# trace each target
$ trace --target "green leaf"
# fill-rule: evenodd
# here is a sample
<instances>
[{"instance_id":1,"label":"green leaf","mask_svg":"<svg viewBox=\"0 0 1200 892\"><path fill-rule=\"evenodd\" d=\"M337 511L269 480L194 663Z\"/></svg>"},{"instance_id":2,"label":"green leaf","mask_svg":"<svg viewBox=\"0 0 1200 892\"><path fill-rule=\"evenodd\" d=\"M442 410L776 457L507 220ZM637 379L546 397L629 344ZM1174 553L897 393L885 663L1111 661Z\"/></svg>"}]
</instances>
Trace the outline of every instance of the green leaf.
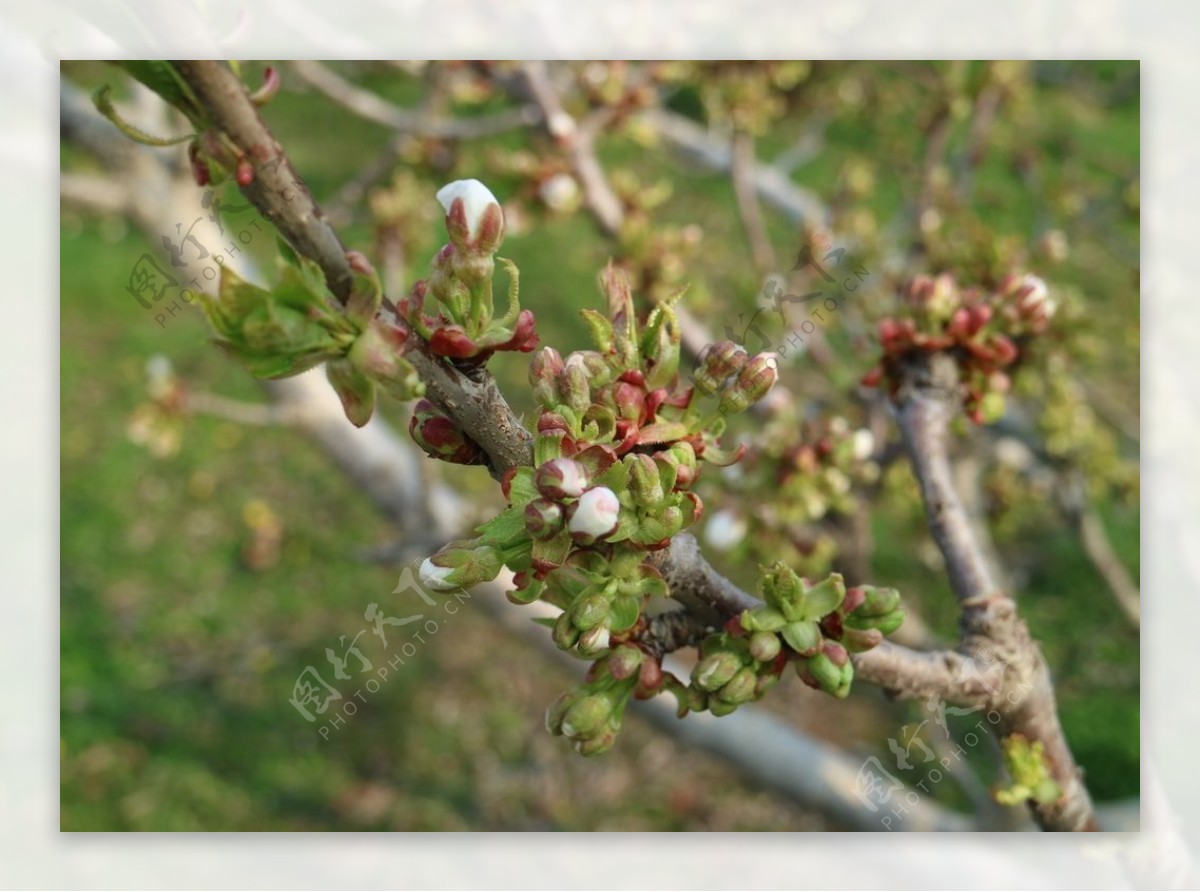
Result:
<instances>
[{"instance_id":1,"label":"green leaf","mask_svg":"<svg viewBox=\"0 0 1200 892\"><path fill-rule=\"evenodd\" d=\"M816 621L836 610L845 597L845 589L843 578L840 574L834 573L816 585L810 587L806 586L801 597L800 614L806 620Z\"/></svg>"},{"instance_id":2,"label":"green leaf","mask_svg":"<svg viewBox=\"0 0 1200 892\"><path fill-rule=\"evenodd\" d=\"M609 618L611 630L615 632L625 631L633 627L640 616L642 602L640 598L629 596L623 596L615 599L610 609Z\"/></svg>"},{"instance_id":3,"label":"green leaf","mask_svg":"<svg viewBox=\"0 0 1200 892\"><path fill-rule=\"evenodd\" d=\"M494 518L478 527L477 531L485 543L497 548L502 548L528 535L525 529L523 508L511 507L503 511Z\"/></svg>"},{"instance_id":4,"label":"green leaf","mask_svg":"<svg viewBox=\"0 0 1200 892\"><path fill-rule=\"evenodd\" d=\"M782 628L782 636L789 646L798 652L803 653L810 650L818 645L821 639L820 630L815 622L801 622L791 622Z\"/></svg>"},{"instance_id":5,"label":"green leaf","mask_svg":"<svg viewBox=\"0 0 1200 892\"><path fill-rule=\"evenodd\" d=\"M690 433L689 427L681 422L661 421L641 428L638 437L638 442L644 444L654 444L670 442L682 439Z\"/></svg>"},{"instance_id":6,"label":"green leaf","mask_svg":"<svg viewBox=\"0 0 1200 892\"><path fill-rule=\"evenodd\" d=\"M613 351L615 342L614 331L612 323L607 317L592 309L584 309L580 311L598 351L607 354Z\"/></svg>"},{"instance_id":7,"label":"green leaf","mask_svg":"<svg viewBox=\"0 0 1200 892\"><path fill-rule=\"evenodd\" d=\"M532 556L534 560L544 561L556 565L560 565L565 561L571 550L572 542L569 533L565 530L546 540L534 540L532 546Z\"/></svg>"},{"instance_id":8,"label":"green leaf","mask_svg":"<svg viewBox=\"0 0 1200 892\"><path fill-rule=\"evenodd\" d=\"M522 467L517 469L509 483L509 502L511 507L518 507L523 509L528 503L540 495L534 483L534 468Z\"/></svg>"}]
</instances>

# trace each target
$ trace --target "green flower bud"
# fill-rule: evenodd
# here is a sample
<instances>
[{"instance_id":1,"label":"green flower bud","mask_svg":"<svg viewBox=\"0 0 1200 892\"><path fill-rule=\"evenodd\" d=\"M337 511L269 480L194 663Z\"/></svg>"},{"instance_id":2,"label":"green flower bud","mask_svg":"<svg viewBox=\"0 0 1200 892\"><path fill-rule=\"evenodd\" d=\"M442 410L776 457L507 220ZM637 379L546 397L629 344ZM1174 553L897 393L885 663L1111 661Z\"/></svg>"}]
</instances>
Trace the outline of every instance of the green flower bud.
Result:
<instances>
[{"instance_id":1,"label":"green flower bud","mask_svg":"<svg viewBox=\"0 0 1200 892\"><path fill-rule=\"evenodd\" d=\"M757 661L765 663L773 661L780 653L781 645L778 637L773 632L759 631L750 636L748 646L751 654Z\"/></svg>"},{"instance_id":2,"label":"green flower bud","mask_svg":"<svg viewBox=\"0 0 1200 892\"><path fill-rule=\"evenodd\" d=\"M745 349L731 341L720 341L706 346L698 358L698 363L693 380L696 388L700 393L708 395L715 394L729 377L740 370L747 363L748 355Z\"/></svg>"},{"instance_id":3,"label":"green flower bud","mask_svg":"<svg viewBox=\"0 0 1200 892\"><path fill-rule=\"evenodd\" d=\"M628 485L636 506L647 508L661 504L665 497L661 483L658 467L654 459L644 454L635 454L626 459L631 469Z\"/></svg>"},{"instance_id":4,"label":"green flower bud","mask_svg":"<svg viewBox=\"0 0 1200 892\"><path fill-rule=\"evenodd\" d=\"M435 591L446 591L467 587L494 580L503 566L499 553L492 547L478 544L478 540L449 543L421 564L419 571L420 582L426 587Z\"/></svg>"},{"instance_id":5,"label":"green flower bud","mask_svg":"<svg viewBox=\"0 0 1200 892\"><path fill-rule=\"evenodd\" d=\"M607 625L599 625L585 631L580 634L576 647L580 655L586 658L596 658L608 651L610 643L610 632Z\"/></svg>"},{"instance_id":6,"label":"green flower bud","mask_svg":"<svg viewBox=\"0 0 1200 892\"><path fill-rule=\"evenodd\" d=\"M614 649L608 658L607 664L609 672L613 678L620 680L631 678L640 671L645 655L640 649L627 645L621 645Z\"/></svg>"},{"instance_id":7,"label":"green flower bud","mask_svg":"<svg viewBox=\"0 0 1200 892\"><path fill-rule=\"evenodd\" d=\"M757 676L753 669L745 666L735 674L732 679L717 692L717 698L727 703L739 704L748 702L754 699L757 682Z\"/></svg>"},{"instance_id":8,"label":"green flower bud","mask_svg":"<svg viewBox=\"0 0 1200 892\"><path fill-rule=\"evenodd\" d=\"M564 612L556 620L552 633L552 638L557 647L563 650L572 650L579 638L579 631L572 622L568 613Z\"/></svg>"},{"instance_id":9,"label":"green flower bud","mask_svg":"<svg viewBox=\"0 0 1200 892\"><path fill-rule=\"evenodd\" d=\"M742 612L740 620L742 628L749 632L756 632L773 633L782 629L789 622L777 608L766 605Z\"/></svg>"},{"instance_id":10,"label":"green flower bud","mask_svg":"<svg viewBox=\"0 0 1200 892\"><path fill-rule=\"evenodd\" d=\"M577 691L572 690L562 693L546 711L545 720L545 725L548 732L556 736L563 734L562 727L564 718L568 710L581 698Z\"/></svg>"},{"instance_id":11,"label":"green flower bud","mask_svg":"<svg viewBox=\"0 0 1200 892\"><path fill-rule=\"evenodd\" d=\"M692 681L700 689L707 692L713 692L726 685L742 667L741 662L736 655L729 651L723 650L711 654L698 662L692 672Z\"/></svg>"},{"instance_id":12,"label":"green flower bud","mask_svg":"<svg viewBox=\"0 0 1200 892\"><path fill-rule=\"evenodd\" d=\"M619 726L607 728L594 736L584 739L575 739L574 746L579 755L592 756L600 755L610 750L615 743L619 732Z\"/></svg>"},{"instance_id":13,"label":"green flower bud","mask_svg":"<svg viewBox=\"0 0 1200 892\"><path fill-rule=\"evenodd\" d=\"M581 698L569 707L564 715L561 725L562 734L572 738L585 738L603 729L613 712L613 705L610 699L602 694L590 694Z\"/></svg>"}]
</instances>

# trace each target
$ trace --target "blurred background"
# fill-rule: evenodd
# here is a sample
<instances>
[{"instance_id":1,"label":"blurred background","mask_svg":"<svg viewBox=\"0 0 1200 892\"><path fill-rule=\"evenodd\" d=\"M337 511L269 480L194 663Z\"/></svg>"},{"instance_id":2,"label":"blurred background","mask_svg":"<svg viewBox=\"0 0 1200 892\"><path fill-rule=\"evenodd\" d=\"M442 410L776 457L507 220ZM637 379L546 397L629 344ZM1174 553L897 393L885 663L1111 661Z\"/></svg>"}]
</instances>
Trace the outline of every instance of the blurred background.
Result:
<instances>
[{"instance_id":1,"label":"blurred background","mask_svg":"<svg viewBox=\"0 0 1200 892\"><path fill-rule=\"evenodd\" d=\"M542 341L565 351L588 346L578 308L601 306L595 276L610 257L628 268L647 302L688 287L684 303L702 330L759 348L784 343L793 330L763 297L775 280L797 295L822 287L812 268L792 270L803 245L842 249L867 275L783 374L790 403L734 432L761 436L743 474L707 480L707 549L721 571L752 587L758 562L775 559L900 588L912 613L907 632L920 642L954 640L957 611L883 405L856 384L877 358L874 325L897 309L896 292L912 274L950 272L964 285L990 286L1014 268L1043 275L1060 307L1044 346L1018 374L1003 417L984 427L961 426L957 456L972 502L1056 678L1062 722L1094 798L1122 810L1138 796L1139 71L1137 63L573 63L528 72L515 64L278 63L282 88L262 113L347 245L371 256L393 296L406 292L444 240L436 188L460 176L484 179L504 204L508 231L502 252L520 266L523 304L536 312ZM543 709L578 679L470 604L445 620L327 740L289 703L297 677L310 665L333 681L327 650L343 656L373 602L394 617L420 608L411 595L393 594L403 566L429 547L403 519L382 517L318 446L273 412L261 385L212 347L201 314L173 291L143 301L130 288L149 256L163 273L176 273L163 240L180 247L194 215L211 255L245 231L239 259L270 269L275 239L230 183L203 192L189 177L183 147L116 149L117 130L93 111L86 94L108 83L123 115L163 135L183 128L114 66L64 62L61 243L61 825L63 830L847 830L853 823L631 716L613 753L587 761L542 729ZM873 755L911 785L929 777L917 746L906 770L888 747L936 731L924 703L893 703L865 684L837 703L788 677L761 705L807 737L840 747L854 763ZM978 747L961 776L936 783L931 798L947 808L975 813L999 775L994 748ZM802 444L868 430L873 448L852 466L797 476L786 464ZM484 520L501 500L486 471L422 462L420 476L458 489ZM586 137L616 204L596 202L587 166L555 137L569 117ZM532 411L523 356L499 354L491 364L517 411ZM369 632L356 642L367 659L382 665L390 656ZM251 88L262 82L266 63L242 64ZM403 429L406 407L385 404L383 416ZM950 718L959 734L979 717Z\"/></svg>"}]
</instances>

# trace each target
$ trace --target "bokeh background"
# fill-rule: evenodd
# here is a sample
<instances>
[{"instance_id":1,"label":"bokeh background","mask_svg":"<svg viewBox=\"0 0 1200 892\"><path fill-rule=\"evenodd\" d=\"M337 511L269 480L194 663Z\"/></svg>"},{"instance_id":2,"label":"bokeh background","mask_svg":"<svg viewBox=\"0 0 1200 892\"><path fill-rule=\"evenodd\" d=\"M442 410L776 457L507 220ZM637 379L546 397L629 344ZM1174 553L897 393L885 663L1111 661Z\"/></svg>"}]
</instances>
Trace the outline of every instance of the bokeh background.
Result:
<instances>
[{"instance_id":1,"label":"bokeh background","mask_svg":"<svg viewBox=\"0 0 1200 892\"><path fill-rule=\"evenodd\" d=\"M614 753L585 761L541 729L543 708L574 681L473 610L461 610L328 742L288 702L295 676L359 630L367 603L389 604L400 567L370 557L397 544L394 531L316 449L286 427L248 425L209 415L164 416L146 382L164 356L186 386L250 403L263 401L261 386L212 348L195 307L160 323L125 290L131 268L160 238L117 215L64 200L61 221L61 774L63 830L771 830L838 829L836 822L631 719ZM858 418L854 382L871 364L870 324L893 308L896 282L925 268L949 268L968 282L1016 259L1046 276L1063 302L1062 345L1071 365L1031 368L1027 405L1050 416L1065 445L1050 469L1079 471L1119 562L1138 579L1137 432L1138 402L1139 73L1137 63L836 63L752 76L715 66L683 66L663 77L662 100L675 115L718 129L732 122L753 132L759 159L793 159L788 176L827 206L831 241L859 245L873 274L861 298L826 330L833 366L798 360L784 382L817 410ZM687 305L716 332L750 316L761 288L731 181L629 123L605 131L597 152L647 226L614 243L570 198L545 187L553 148L531 128L471 140L395 139L389 127L362 119L282 62L283 90L263 112L320 204L339 210L338 228L347 244L395 260L388 275L410 284L443 240L435 190L448 179L485 174L511 221L504 251L521 267L522 301L536 312L543 341L567 350L586 346L577 308L599 305L594 276L610 256L627 254L648 270L647 292L689 284ZM1138 634L1052 498L1047 480L989 463L979 477L1000 553L1056 676L1063 724L1096 799L1124 803L1138 794ZM895 464L868 512L873 580L899 587L934 635L953 638L956 613L903 466ZM862 684L849 703L831 703L790 678L765 704L810 734L888 761L886 738L928 717L918 704L893 704ZM437 113L481 117L512 105L464 67L439 74L421 66L334 64L329 70L401 107L417 107L437 96ZM87 90L110 82L121 99L135 95L116 70L97 63L65 63L63 81ZM763 218L783 272L808 232L768 208ZM499 499L483 470L429 468L485 506ZM949 174L960 156L969 161L970 191L945 190L929 144L944 129ZM968 151L980 95L997 82L1002 96L978 159ZM499 356L493 365L516 407L529 409L522 358ZM104 173L97 161L65 140L63 172ZM755 562L734 551L717 561L732 577L750 585ZM598 96L627 73L580 69ZM967 808L967 791L939 784L946 804ZM928 188L937 216L912 214ZM263 238L248 247L266 265L273 245ZM986 754L979 754L984 784L997 780ZM257 83L263 64L243 65L246 81ZM222 187L229 207L241 203L233 186ZM1053 383L1077 383L1056 402ZM383 409L400 426L403 406Z\"/></svg>"}]
</instances>

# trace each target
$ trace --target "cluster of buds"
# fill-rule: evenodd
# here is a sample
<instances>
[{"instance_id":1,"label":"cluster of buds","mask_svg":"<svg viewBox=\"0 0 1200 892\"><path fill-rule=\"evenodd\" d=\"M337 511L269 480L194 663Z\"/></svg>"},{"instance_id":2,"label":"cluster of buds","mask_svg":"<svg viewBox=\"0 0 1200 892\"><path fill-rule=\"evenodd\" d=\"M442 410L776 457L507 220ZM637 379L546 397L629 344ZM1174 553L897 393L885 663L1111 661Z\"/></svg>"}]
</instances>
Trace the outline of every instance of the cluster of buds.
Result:
<instances>
[{"instance_id":1,"label":"cluster of buds","mask_svg":"<svg viewBox=\"0 0 1200 892\"><path fill-rule=\"evenodd\" d=\"M740 705L759 699L777 683L787 665L788 656L781 646L777 636L767 633L747 635L734 619L726 631L708 636L700 645L697 664L693 667L688 687L675 689L681 716L690 711L708 711L717 716L729 715Z\"/></svg>"},{"instance_id":2,"label":"cluster of buds","mask_svg":"<svg viewBox=\"0 0 1200 892\"><path fill-rule=\"evenodd\" d=\"M547 729L552 734L569 738L579 753L589 756L602 754L612 748L620 731L625 709L631 699L649 699L669 685L678 686L678 681L662 670L660 660L631 644L621 644L590 666L582 684L560 696L547 710L545 719Z\"/></svg>"},{"instance_id":3,"label":"cluster of buds","mask_svg":"<svg viewBox=\"0 0 1200 892\"><path fill-rule=\"evenodd\" d=\"M1056 307L1043 280L1033 275L1009 275L993 293L976 288L960 289L951 275L944 273L935 277L919 275L907 285L902 295L909 313L905 318L884 318L879 324L879 336L883 352L882 361L863 378L863 385L875 387L885 380L893 395L898 389L906 366L920 354L943 352L952 355L958 363L965 387L964 408L975 423L995 422L1005 409L1005 395L1012 386L1007 372L1019 358L1029 338L1044 331Z\"/></svg>"},{"instance_id":4,"label":"cluster of buds","mask_svg":"<svg viewBox=\"0 0 1200 892\"><path fill-rule=\"evenodd\" d=\"M858 489L876 480L880 469L874 460L875 440L869 429L853 429L844 417L816 418L802 422L790 405L775 412L743 460L741 475L720 481L732 497L729 505L712 513L705 527L705 537L715 548L763 560L780 559L806 573L818 576L827 572L838 551L835 539L822 521L852 514L858 509ZM752 512L742 506L759 503L766 492L772 497Z\"/></svg>"},{"instance_id":5,"label":"cluster of buds","mask_svg":"<svg viewBox=\"0 0 1200 892\"><path fill-rule=\"evenodd\" d=\"M719 395L721 414L741 412L764 397L772 388L778 377L778 356L770 351L750 356L744 348L731 341L721 341L707 345L698 357L693 379L696 390L707 396Z\"/></svg>"},{"instance_id":6,"label":"cluster of buds","mask_svg":"<svg viewBox=\"0 0 1200 892\"><path fill-rule=\"evenodd\" d=\"M765 602L762 606L744 612L737 620L738 627L753 640L764 635L778 636L780 646L795 664L798 675L809 686L839 698L848 694L854 676L849 654L869 650L901 625L905 618L896 589L861 586L847 590L840 574L833 574L815 584L799 576L784 563L778 562L765 570L759 585Z\"/></svg>"},{"instance_id":7,"label":"cluster of buds","mask_svg":"<svg viewBox=\"0 0 1200 892\"><path fill-rule=\"evenodd\" d=\"M498 257L510 277L509 306L503 315L496 317L493 299L493 277L497 251L504 235L504 213L490 190L478 180L458 180L443 187L436 195L446 212L445 223L450 240L434 257L430 278L417 282L408 298L401 303L400 312L416 332L427 341L432 352L464 366L482 365L495 351L531 351L538 343L533 312L520 309L518 294L518 271L510 261ZM439 308L435 315L426 314L425 307L430 296L436 300Z\"/></svg>"}]
</instances>

